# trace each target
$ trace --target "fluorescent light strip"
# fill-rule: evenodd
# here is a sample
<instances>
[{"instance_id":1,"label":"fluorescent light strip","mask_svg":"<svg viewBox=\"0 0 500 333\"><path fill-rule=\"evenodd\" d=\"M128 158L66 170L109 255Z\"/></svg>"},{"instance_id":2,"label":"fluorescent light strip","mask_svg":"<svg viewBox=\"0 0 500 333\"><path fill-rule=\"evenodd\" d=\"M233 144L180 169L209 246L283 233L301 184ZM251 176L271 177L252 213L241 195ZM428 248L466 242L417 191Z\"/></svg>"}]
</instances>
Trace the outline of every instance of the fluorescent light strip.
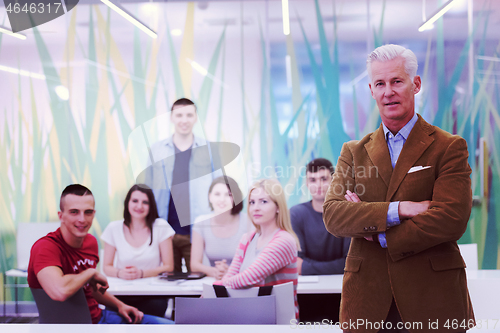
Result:
<instances>
[{"instance_id":1,"label":"fluorescent light strip","mask_svg":"<svg viewBox=\"0 0 500 333\"><path fill-rule=\"evenodd\" d=\"M500 58L487 56L476 56L476 59L488 61L500 62Z\"/></svg>"},{"instance_id":2,"label":"fluorescent light strip","mask_svg":"<svg viewBox=\"0 0 500 333\"><path fill-rule=\"evenodd\" d=\"M433 23L435 22L454 6L458 0L450 0L444 5L429 19L420 26L418 30L420 32L422 32L426 30L432 29Z\"/></svg>"},{"instance_id":3,"label":"fluorescent light strip","mask_svg":"<svg viewBox=\"0 0 500 333\"><path fill-rule=\"evenodd\" d=\"M186 60L192 67L194 69L202 75L205 76L207 76L208 72L207 69L206 69L195 61L192 60L188 58L186 58Z\"/></svg>"},{"instance_id":4,"label":"fluorescent light strip","mask_svg":"<svg viewBox=\"0 0 500 333\"><path fill-rule=\"evenodd\" d=\"M290 28L289 11L289 7L288 0L282 0L282 6L283 26L283 31L284 35L289 35L290 33Z\"/></svg>"},{"instance_id":5,"label":"fluorescent light strip","mask_svg":"<svg viewBox=\"0 0 500 333\"><path fill-rule=\"evenodd\" d=\"M102 2L119 14L125 18L141 30L147 34L151 37L156 39L158 34L141 22L131 14L129 13L122 7L120 5L114 4L108 0L101 0Z\"/></svg>"},{"instance_id":6,"label":"fluorescent light strip","mask_svg":"<svg viewBox=\"0 0 500 333\"><path fill-rule=\"evenodd\" d=\"M291 59L290 55L287 54L285 58L286 70L286 77L287 87L290 88L292 87L292 83L291 64Z\"/></svg>"},{"instance_id":7,"label":"fluorescent light strip","mask_svg":"<svg viewBox=\"0 0 500 333\"><path fill-rule=\"evenodd\" d=\"M2 26L0 26L0 32L17 38L22 40L26 40L27 37L23 34L17 33L15 33L8 29Z\"/></svg>"},{"instance_id":8,"label":"fluorescent light strip","mask_svg":"<svg viewBox=\"0 0 500 333\"><path fill-rule=\"evenodd\" d=\"M45 80L46 78L44 75L33 73L23 70L18 70L18 69L6 66L0 65L0 71L8 72L9 73L16 74L28 77L33 77L31 78Z\"/></svg>"},{"instance_id":9,"label":"fluorescent light strip","mask_svg":"<svg viewBox=\"0 0 500 333\"><path fill-rule=\"evenodd\" d=\"M231 88L226 84L208 72L209 71L195 61L192 60L186 57L186 61L192 66L192 68L202 75L207 77L212 80L226 89L227 89Z\"/></svg>"}]
</instances>

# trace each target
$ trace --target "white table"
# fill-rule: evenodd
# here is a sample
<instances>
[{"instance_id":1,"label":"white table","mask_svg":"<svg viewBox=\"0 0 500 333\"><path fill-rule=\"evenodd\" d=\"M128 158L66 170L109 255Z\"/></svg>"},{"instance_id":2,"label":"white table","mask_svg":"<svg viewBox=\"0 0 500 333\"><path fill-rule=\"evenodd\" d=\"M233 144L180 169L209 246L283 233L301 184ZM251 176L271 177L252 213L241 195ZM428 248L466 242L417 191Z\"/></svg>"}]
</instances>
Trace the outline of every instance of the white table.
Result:
<instances>
[{"instance_id":1,"label":"white table","mask_svg":"<svg viewBox=\"0 0 500 333\"><path fill-rule=\"evenodd\" d=\"M92 325L91 330L95 333L198 333L236 333L252 333L256 332L263 333L290 333L299 331L306 332L324 331L336 333L337 332L343 332L336 326L317 326L277 325L170 325L166 326L162 325ZM89 325L75 324L77 325L49 324L44 325L36 324L0 324L0 331L3 333L49 333L58 332L87 333L89 330ZM500 328L498 323L496 329L491 326L488 328L473 328L467 332L475 332L500 333Z\"/></svg>"},{"instance_id":2,"label":"white table","mask_svg":"<svg viewBox=\"0 0 500 333\"><path fill-rule=\"evenodd\" d=\"M467 270L467 278L469 291L472 301L476 319L483 321L490 326L495 322L486 322L486 320L499 320L497 325L500 330L500 270ZM202 283L212 284L215 279L206 277L200 280L180 281L171 282L154 278L149 278L131 281L127 281L115 278L108 278L110 286L108 291L115 295L163 295L170 296L193 295L200 295L202 291ZM341 293L343 275L326 275L324 276L310 276L300 277L297 292L300 294L330 294Z\"/></svg>"},{"instance_id":3,"label":"white table","mask_svg":"<svg viewBox=\"0 0 500 333\"><path fill-rule=\"evenodd\" d=\"M124 280L116 278L108 277L108 281L110 286L108 290L111 294L123 296L126 295L132 296L141 295L162 295L169 296L192 295L201 295L203 283L212 284L215 278L207 277L197 280L188 280L168 281L160 279L156 277L133 280ZM297 292L300 294L328 294L341 293L342 281L343 275L327 275L325 276L312 276L300 277Z\"/></svg>"},{"instance_id":4,"label":"white table","mask_svg":"<svg viewBox=\"0 0 500 333\"><path fill-rule=\"evenodd\" d=\"M495 323L493 321L487 322L484 320L497 320L496 328L500 329L500 270L466 270L469 293L471 298L476 319L479 320L485 321L484 324L490 326Z\"/></svg>"},{"instance_id":5,"label":"white table","mask_svg":"<svg viewBox=\"0 0 500 333\"><path fill-rule=\"evenodd\" d=\"M256 332L263 333L289 333L297 331L298 326L278 325L184 325L93 325L91 329L93 333L186 333L252 333ZM0 331L3 333L49 333L60 332L83 333L88 333L89 329L89 325L48 325L26 324L0 324ZM341 332L343 331L334 327L329 327L328 332Z\"/></svg>"}]
</instances>

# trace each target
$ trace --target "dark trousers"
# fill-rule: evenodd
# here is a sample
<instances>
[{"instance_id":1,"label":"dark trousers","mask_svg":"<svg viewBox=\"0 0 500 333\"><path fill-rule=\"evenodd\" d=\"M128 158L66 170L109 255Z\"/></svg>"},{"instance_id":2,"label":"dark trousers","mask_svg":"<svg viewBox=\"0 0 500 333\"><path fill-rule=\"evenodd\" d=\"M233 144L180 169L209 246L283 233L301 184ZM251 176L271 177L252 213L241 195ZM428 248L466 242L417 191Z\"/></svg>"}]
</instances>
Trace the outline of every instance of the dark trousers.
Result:
<instances>
[{"instance_id":1,"label":"dark trousers","mask_svg":"<svg viewBox=\"0 0 500 333\"><path fill-rule=\"evenodd\" d=\"M298 294L297 296L299 308L299 314L300 322L304 322L313 324L318 322L321 323L337 323L339 320L339 314L341 294Z\"/></svg>"},{"instance_id":2,"label":"dark trousers","mask_svg":"<svg viewBox=\"0 0 500 333\"><path fill-rule=\"evenodd\" d=\"M141 311L146 314L155 316L160 317L164 317L167 307L168 297L164 296L117 296L117 298L126 304L135 307Z\"/></svg>"},{"instance_id":3,"label":"dark trousers","mask_svg":"<svg viewBox=\"0 0 500 333\"><path fill-rule=\"evenodd\" d=\"M389 312L385 321L386 325L385 325L384 329L379 330L379 333L396 333L394 332L403 333L407 333L410 332L406 329L398 329L398 323L402 323L399 326L404 327L403 322L400 315L395 302L393 298L392 303ZM388 329L387 327L392 327L392 329ZM392 325L388 324L386 323L391 323Z\"/></svg>"},{"instance_id":4,"label":"dark trousers","mask_svg":"<svg viewBox=\"0 0 500 333\"><path fill-rule=\"evenodd\" d=\"M403 329L398 329L398 323L401 323L399 327L404 327L404 325L399 312L396 305L395 301L393 298L392 303L389 312L386 319L386 323L389 322L392 324L392 329L388 329L386 328L379 330L379 333L408 333L410 332L406 329L402 328ZM463 331L459 333L465 333L465 331ZM409 323L407 327L410 327ZM425 323L422 324L425 325ZM387 327L389 326L384 326Z\"/></svg>"},{"instance_id":5,"label":"dark trousers","mask_svg":"<svg viewBox=\"0 0 500 333\"><path fill-rule=\"evenodd\" d=\"M173 237L173 244L174 266L174 272L182 272L182 258L186 259L185 260L187 271L189 272L191 271L190 266L191 248L190 235L185 235L175 234Z\"/></svg>"}]
</instances>

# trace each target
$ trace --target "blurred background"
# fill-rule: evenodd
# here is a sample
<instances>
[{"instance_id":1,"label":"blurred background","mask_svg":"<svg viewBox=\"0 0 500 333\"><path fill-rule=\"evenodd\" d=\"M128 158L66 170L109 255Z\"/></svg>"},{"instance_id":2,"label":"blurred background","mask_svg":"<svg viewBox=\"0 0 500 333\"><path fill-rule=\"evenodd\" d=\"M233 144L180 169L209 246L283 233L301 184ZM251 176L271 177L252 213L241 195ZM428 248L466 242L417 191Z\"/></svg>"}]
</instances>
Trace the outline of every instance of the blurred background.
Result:
<instances>
[{"instance_id":1,"label":"blurred background","mask_svg":"<svg viewBox=\"0 0 500 333\"><path fill-rule=\"evenodd\" d=\"M478 243L479 269L496 269L500 267L500 159L500 0L455 0L452 7L427 30L420 32L419 27L448 2L437 0L288 0L289 34L284 33L282 1L122 1L121 6L155 32L154 39L98 0L81 0L76 7L55 20L22 32L24 40L0 32L0 269L3 273L16 265L16 225L21 222L39 223L57 220L60 193L69 183L83 183L95 194L97 212L91 232L98 238L109 222L122 218L125 193L134 182L129 135L157 118L154 126L147 126L149 136L157 140L173 134L168 115L171 104L180 97L188 97L198 105L199 125L197 133L212 141L234 142L242 149L227 173L245 187L258 178L277 177L286 188L289 206L309 199L304 176L306 163L316 157L328 157L335 165L343 142L361 138L381 125L378 110L370 94L365 64L367 54L380 45L391 43L400 44L414 51L418 58L422 89L416 97L416 109L427 121L467 140L472 174L474 205L468 228L459 243ZM10 27L5 7L0 7L0 25ZM30 299L29 291L20 291L20 297ZM13 300L13 291L7 289L6 299Z\"/></svg>"}]
</instances>

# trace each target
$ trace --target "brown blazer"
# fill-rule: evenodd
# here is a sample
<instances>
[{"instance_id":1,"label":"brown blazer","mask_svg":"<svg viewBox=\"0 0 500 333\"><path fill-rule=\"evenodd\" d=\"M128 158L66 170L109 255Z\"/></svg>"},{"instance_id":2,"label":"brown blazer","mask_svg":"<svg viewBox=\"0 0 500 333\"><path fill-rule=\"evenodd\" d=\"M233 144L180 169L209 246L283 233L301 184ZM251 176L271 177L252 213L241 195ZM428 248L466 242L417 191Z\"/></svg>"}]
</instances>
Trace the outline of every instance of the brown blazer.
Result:
<instances>
[{"instance_id":1,"label":"brown blazer","mask_svg":"<svg viewBox=\"0 0 500 333\"><path fill-rule=\"evenodd\" d=\"M448 133L424 121L420 116L409 135L393 171L382 125L359 141L344 143L324 205L324 222L329 232L339 237L353 237L346 261L340 315L341 323L362 319L371 323L385 321L393 298L404 322L422 323L421 330L408 330L423 332L444 332L465 331L463 327L453 326L453 322L474 327L474 316L466 282L465 265L456 242L465 232L471 210L472 197L467 145L463 138ZM389 201L418 201L432 200L429 210L410 219L401 221L400 225L387 229L386 222ZM363 237L386 231L387 249L382 248L378 242L368 241ZM356 191L362 202L358 203L349 202L343 197L347 190ZM375 332L379 330L363 324L357 327L350 326L344 329L359 332ZM419 171L407 173L414 166L431 167ZM438 319L439 330L428 328ZM445 328L447 320L449 326L456 329Z\"/></svg>"}]
</instances>

